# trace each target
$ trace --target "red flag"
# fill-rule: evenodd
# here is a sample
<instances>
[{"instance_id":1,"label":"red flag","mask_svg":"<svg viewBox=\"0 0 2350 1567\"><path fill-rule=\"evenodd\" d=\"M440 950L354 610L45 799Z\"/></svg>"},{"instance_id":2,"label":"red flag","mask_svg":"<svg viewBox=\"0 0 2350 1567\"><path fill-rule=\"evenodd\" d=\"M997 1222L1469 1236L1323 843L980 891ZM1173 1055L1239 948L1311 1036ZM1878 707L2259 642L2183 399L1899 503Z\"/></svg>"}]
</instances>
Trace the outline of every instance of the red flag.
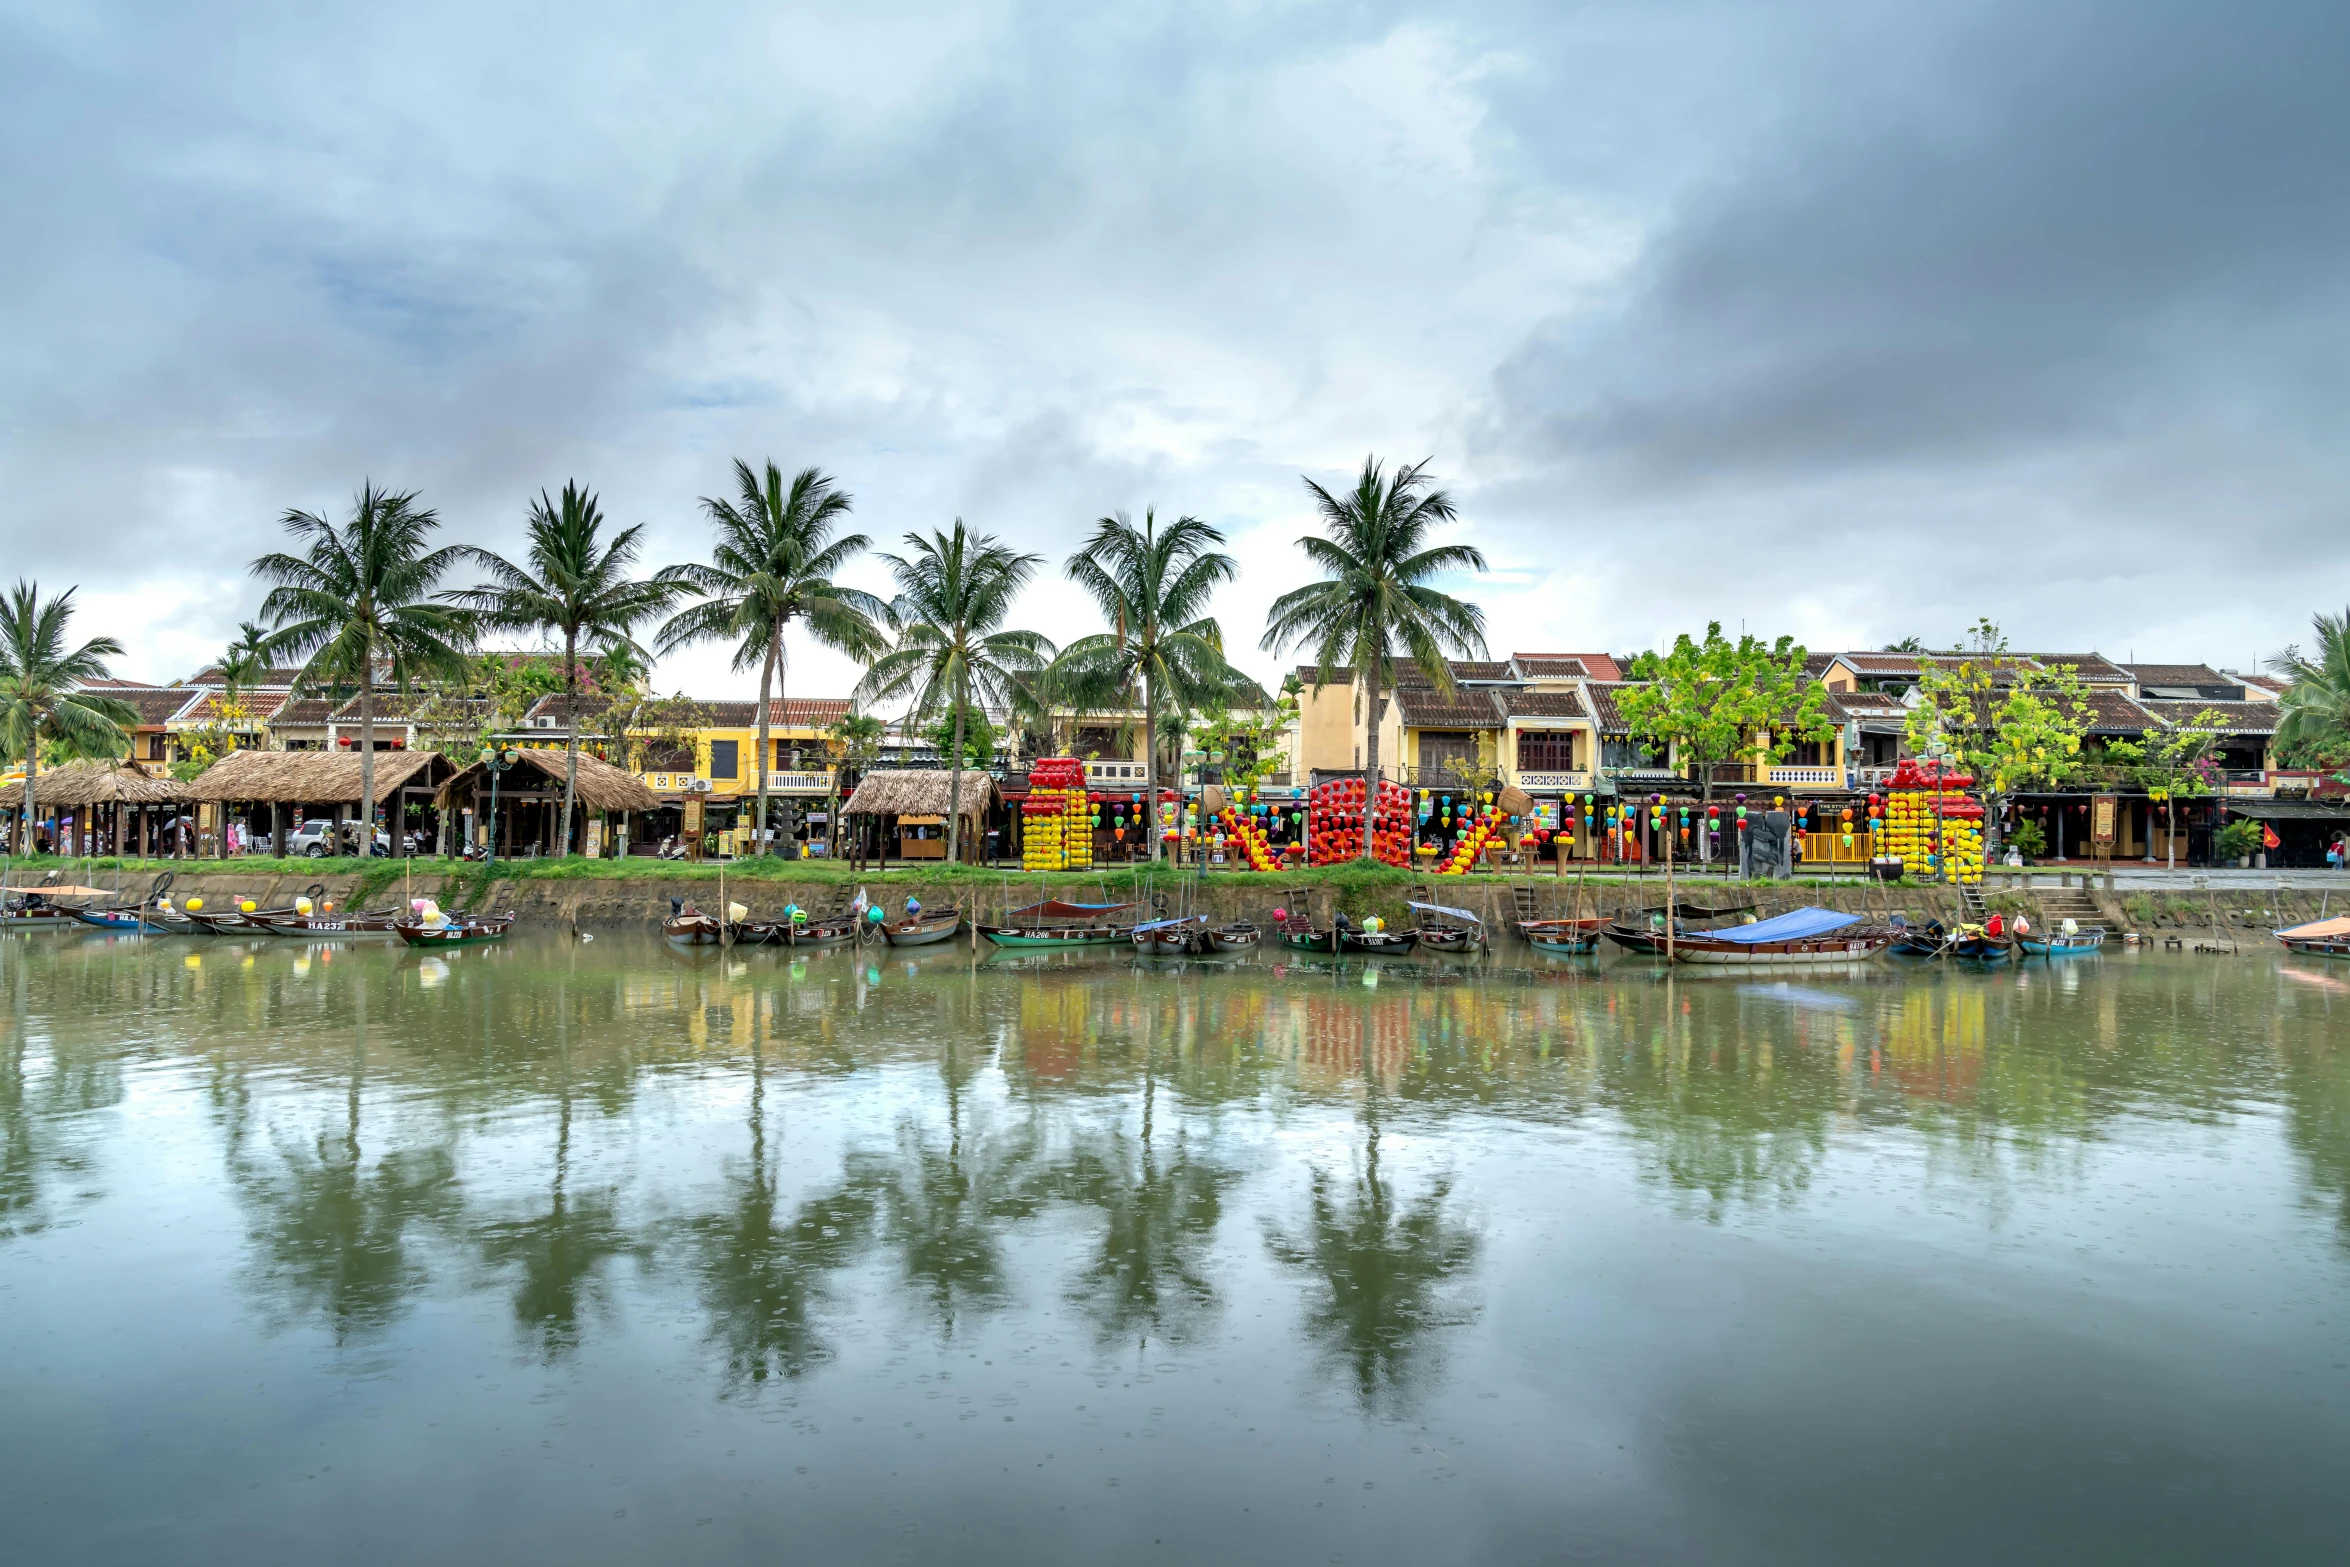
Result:
<instances>
[{"instance_id":1,"label":"red flag","mask_svg":"<svg viewBox=\"0 0 2350 1567\"><path fill-rule=\"evenodd\" d=\"M2280 845L2280 840L2272 827L2264 824L2263 829L2263 840L2264 848L2270 850L2277 849Z\"/></svg>"}]
</instances>

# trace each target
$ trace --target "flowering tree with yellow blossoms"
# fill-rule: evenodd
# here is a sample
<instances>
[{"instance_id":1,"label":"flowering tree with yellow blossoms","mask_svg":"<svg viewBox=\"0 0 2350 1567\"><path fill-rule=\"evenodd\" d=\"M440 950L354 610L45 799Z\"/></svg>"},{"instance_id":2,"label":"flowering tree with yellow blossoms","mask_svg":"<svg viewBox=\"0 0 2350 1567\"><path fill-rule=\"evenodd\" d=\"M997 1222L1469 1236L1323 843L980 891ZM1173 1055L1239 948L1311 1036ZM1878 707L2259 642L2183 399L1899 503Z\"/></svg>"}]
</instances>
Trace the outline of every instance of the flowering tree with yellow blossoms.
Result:
<instances>
[{"instance_id":1,"label":"flowering tree with yellow blossoms","mask_svg":"<svg viewBox=\"0 0 2350 1567\"><path fill-rule=\"evenodd\" d=\"M1990 820L1995 822L2007 797L2023 790L2059 788L2082 777L2091 762L2082 756L2082 737L2093 713L2086 686L2070 667L2049 667L2011 653L1999 628L1987 619L1977 621L1961 651L1922 658L1916 700L1907 719L1907 739L1912 751L1926 755L1939 742L1959 765L1975 776Z\"/></svg>"}]
</instances>

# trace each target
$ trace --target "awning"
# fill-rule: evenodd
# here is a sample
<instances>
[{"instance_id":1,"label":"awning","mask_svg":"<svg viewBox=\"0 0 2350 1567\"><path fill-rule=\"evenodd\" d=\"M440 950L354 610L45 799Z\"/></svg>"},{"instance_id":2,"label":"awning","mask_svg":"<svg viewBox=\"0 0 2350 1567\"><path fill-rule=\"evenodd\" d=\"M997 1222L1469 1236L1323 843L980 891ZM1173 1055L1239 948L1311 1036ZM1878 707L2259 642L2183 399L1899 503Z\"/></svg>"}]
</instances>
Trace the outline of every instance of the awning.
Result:
<instances>
[{"instance_id":1,"label":"awning","mask_svg":"<svg viewBox=\"0 0 2350 1567\"><path fill-rule=\"evenodd\" d=\"M1413 901L1406 905L1413 909L1441 914L1472 924L1482 925L1481 918L1468 910L1428 903Z\"/></svg>"},{"instance_id":2,"label":"awning","mask_svg":"<svg viewBox=\"0 0 2350 1567\"><path fill-rule=\"evenodd\" d=\"M1010 912L1010 917L1018 918L1022 916L1080 918L1127 909L1136 906L1131 902L1092 904L1073 903L1055 899L1049 899Z\"/></svg>"},{"instance_id":3,"label":"awning","mask_svg":"<svg viewBox=\"0 0 2350 1567\"><path fill-rule=\"evenodd\" d=\"M2212 802L2223 804L2233 814L2257 820L2270 821L2307 820L2350 824L2350 803L2273 800L2243 800L2229 798Z\"/></svg>"},{"instance_id":4,"label":"awning","mask_svg":"<svg viewBox=\"0 0 2350 1567\"><path fill-rule=\"evenodd\" d=\"M2337 917L2274 932L2280 937L2311 939L2332 938L2350 935L2350 917Z\"/></svg>"},{"instance_id":5,"label":"awning","mask_svg":"<svg viewBox=\"0 0 2350 1567\"><path fill-rule=\"evenodd\" d=\"M1750 925L1735 926L1705 933L1709 938L1745 944L1798 940L1821 935L1858 922L1858 916L1815 907L1808 907Z\"/></svg>"},{"instance_id":6,"label":"awning","mask_svg":"<svg viewBox=\"0 0 2350 1567\"><path fill-rule=\"evenodd\" d=\"M1147 932L1174 927L1204 923L1205 915L1192 915L1183 917L1167 918L1144 922L1133 927L1137 933Z\"/></svg>"}]
</instances>

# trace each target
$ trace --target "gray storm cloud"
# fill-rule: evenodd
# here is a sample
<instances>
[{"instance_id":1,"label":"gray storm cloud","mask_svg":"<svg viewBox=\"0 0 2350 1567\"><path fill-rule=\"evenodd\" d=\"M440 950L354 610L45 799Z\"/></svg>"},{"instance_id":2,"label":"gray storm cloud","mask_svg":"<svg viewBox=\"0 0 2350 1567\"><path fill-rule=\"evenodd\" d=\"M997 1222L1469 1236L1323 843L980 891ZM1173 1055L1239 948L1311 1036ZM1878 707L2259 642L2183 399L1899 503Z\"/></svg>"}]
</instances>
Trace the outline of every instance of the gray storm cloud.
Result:
<instances>
[{"instance_id":1,"label":"gray storm cloud","mask_svg":"<svg viewBox=\"0 0 2350 1567\"><path fill-rule=\"evenodd\" d=\"M530 492L579 476L674 559L702 542L695 506L737 455L826 467L858 495L857 525L882 541L962 515L1057 560L1091 516L1149 505L1208 516L1234 534L1245 569L1220 606L1241 648L1296 571L1302 472L1330 475L1371 451L1434 462L1502 572L1482 591L1501 643L1625 647L1716 617L1831 644L1949 633L1988 612L2029 640L2240 661L2293 635L2311 607L2344 597L2342 441L2344 14L2318 5L2104 5L876 7L846 17L765 7L321 8L237 12L17 4L0 11L0 332L0 540L10 571L81 584L149 676L184 673L258 600L242 569L286 506L333 507L364 477L419 488L461 537L509 545ZM1048 632L1084 629L1067 588L1047 580L1027 608ZM685 658L662 683L735 690L714 659ZM848 672L804 651L794 688L842 688Z\"/></svg>"}]
</instances>

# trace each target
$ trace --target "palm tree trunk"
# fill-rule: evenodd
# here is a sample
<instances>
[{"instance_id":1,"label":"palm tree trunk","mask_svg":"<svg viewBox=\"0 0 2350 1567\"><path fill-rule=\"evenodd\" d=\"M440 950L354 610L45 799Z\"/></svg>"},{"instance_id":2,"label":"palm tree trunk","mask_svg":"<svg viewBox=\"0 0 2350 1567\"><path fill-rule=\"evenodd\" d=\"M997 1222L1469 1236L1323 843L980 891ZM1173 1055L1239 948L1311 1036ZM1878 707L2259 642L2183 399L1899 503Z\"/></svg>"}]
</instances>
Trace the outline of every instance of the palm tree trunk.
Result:
<instances>
[{"instance_id":1,"label":"palm tree trunk","mask_svg":"<svg viewBox=\"0 0 2350 1567\"><path fill-rule=\"evenodd\" d=\"M772 847L765 838L768 823L770 732L770 694L780 662L781 632L779 626L771 637L762 669L757 729L755 845L771 853Z\"/></svg>"},{"instance_id":2,"label":"palm tree trunk","mask_svg":"<svg viewBox=\"0 0 2350 1567\"><path fill-rule=\"evenodd\" d=\"M1146 664L1143 684L1145 703L1144 729L1145 733L1145 797L1144 814L1148 847L1147 860L1155 865L1160 856L1160 839L1157 788L1155 713L1155 677Z\"/></svg>"},{"instance_id":3,"label":"palm tree trunk","mask_svg":"<svg viewBox=\"0 0 2350 1567\"><path fill-rule=\"evenodd\" d=\"M367 650L361 672L360 708L361 716L361 793L358 854L363 864L371 854L376 797L374 775L373 659L371 645ZM226 823L224 802L221 819L222 847L224 856L226 849Z\"/></svg>"},{"instance_id":4,"label":"palm tree trunk","mask_svg":"<svg viewBox=\"0 0 2350 1567\"><path fill-rule=\"evenodd\" d=\"M966 681L958 681L957 699L953 732L953 750L949 760L950 774L950 802L947 845L947 865L958 863L960 818L960 776L964 751L967 698Z\"/></svg>"},{"instance_id":5,"label":"palm tree trunk","mask_svg":"<svg viewBox=\"0 0 2350 1567\"><path fill-rule=\"evenodd\" d=\"M37 808L36 797L39 763L40 725L36 723L31 726L26 752L27 771L22 806L23 819L21 852L30 859L37 851Z\"/></svg>"},{"instance_id":6,"label":"palm tree trunk","mask_svg":"<svg viewBox=\"0 0 2350 1567\"><path fill-rule=\"evenodd\" d=\"M1376 860L1373 830L1379 791L1380 769L1379 755L1380 685L1376 662L1366 678L1368 719L1365 752L1367 781L1358 858L1368 862Z\"/></svg>"},{"instance_id":7,"label":"palm tree trunk","mask_svg":"<svg viewBox=\"0 0 2350 1567\"><path fill-rule=\"evenodd\" d=\"M565 652L565 720L567 732L567 760L566 783L560 830L560 853L567 856L572 852L572 829L575 808L578 749L577 723L576 631L567 629Z\"/></svg>"}]
</instances>

